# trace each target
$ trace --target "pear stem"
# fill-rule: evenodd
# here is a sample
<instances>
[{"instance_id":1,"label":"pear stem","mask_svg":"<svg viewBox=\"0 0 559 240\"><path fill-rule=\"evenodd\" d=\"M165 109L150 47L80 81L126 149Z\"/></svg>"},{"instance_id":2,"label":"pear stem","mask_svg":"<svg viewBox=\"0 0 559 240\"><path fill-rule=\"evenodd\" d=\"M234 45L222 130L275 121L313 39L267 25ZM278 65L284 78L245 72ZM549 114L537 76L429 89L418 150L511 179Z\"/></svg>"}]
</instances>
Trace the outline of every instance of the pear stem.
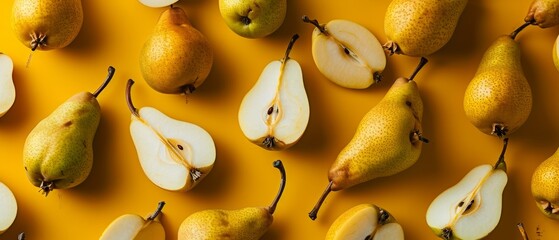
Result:
<instances>
[{"instance_id":1,"label":"pear stem","mask_svg":"<svg viewBox=\"0 0 559 240\"><path fill-rule=\"evenodd\" d=\"M273 166L279 170L281 175L281 179L280 186L278 192L276 196L268 208L268 213L273 214L280 199L284 190L286 182L286 174L285 169L281 160L277 160L273 162Z\"/></svg>"},{"instance_id":2,"label":"pear stem","mask_svg":"<svg viewBox=\"0 0 559 240\"><path fill-rule=\"evenodd\" d=\"M131 88L134 83L134 80L130 79L129 79L126 86L125 93L127 104L129 109L133 115L139 118L139 115L137 110L133 104L131 96Z\"/></svg>"},{"instance_id":3,"label":"pear stem","mask_svg":"<svg viewBox=\"0 0 559 240\"><path fill-rule=\"evenodd\" d=\"M524 240L529 240L528 236L524 227L523 223L518 223L517 226Z\"/></svg>"},{"instance_id":4,"label":"pear stem","mask_svg":"<svg viewBox=\"0 0 559 240\"><path fill-rule=\"evenodd\" d=\"M308 215L311 220L315 220L317 217L318 212L320 208L324 201L331 191L332 189L333 181L330 181L327 187L312 210L310 211Z\"/></svg>"},{"instance_id":5,"label":"pear stem","mask_svg":"<svg viewBox=\"0 0 559 240\"><path fill-rule=\"evenodd\" d=\"M528 26L533 24L533 21L530 21L526 22L519 27L510 34L510 37L514 40L519 32L520 32L525 28Z\"/></svg>"},{"instance_id":6,"label":"pear stem","mask_svg":"<svg viewBox=\"0 0 559 240\"><path fill-rule=\"evenodd\" d=\"M22 232L18 235L17 239L20 240L25 240L25 232Z\"/></svg>"},{"instance_id":7,"label":"pear stem","mask_svg":"<svg viewBox=\"0 0 559 240\"><path fill-rule=\"evenodd\" d=\"M503 147L500 155L498 160L495 164L494 169L503 169L506 173L506 168L505 155L507 148L509 138L504 138L503 141Z\"/></svg>"},{"instance_id":8,"label":"pear stem","mask_svg":"<svg viewBox=\"0 0 559 240\"><path fill-rule=\"evenodd\" d=\"M286 50L284 58L283 59L284 64L289 59L289 55L295 42L299 37L299 35L298 34L294 34L291 39Z\"/></svg>"},{"instance_id":9,"label":"pear stem","mask_svg":"<svg viewBox=\"0 0 559 240\"><path fill-rule=\"evenodd\" d=\"M114 74L115 70L115 68L111 66L109 66L108 70L108 74L105 80L102 84L93 94L94 97L97 97L103 90L108 84L112 78Z\"/></svg>"},{"instance_id":10,"label":"pear stem","mask_svg":"<svg viewBox=\"0 0 559 240\"><path fill-rule=\"evenodd\" d=\"M421 57L420 61L416 68L412 74L409 78L409 81L412 81L419 71L427 64L428 60L427 58L423 57Z\"/></svg>"},{"instance_id":11,"label":"pear stem","mask_svg":"<svg viewBox=\"0 0 559 240\"><path fill-rule=\"evenodd\" d=\"M155 212L148 217L147 220L148 221L153 221L158 215L162 213L162 210L165 204L165 202L164 201L160 201L158 204L158 206Z\"/></svg>"},{"instance_id":12,"label":"pear stem","mask_svg":"<svg viewBox=\"0 0 559 240\"><path fill-rule=\"evenodd\" d=\"M302 18L303 22L309 23L315 26L315 27L321 31L321 33L328 35L328 33L325 28L325 27L320 24L316 19L311 20L307 15L304 15Z\"/></svg>"}]
</instances>

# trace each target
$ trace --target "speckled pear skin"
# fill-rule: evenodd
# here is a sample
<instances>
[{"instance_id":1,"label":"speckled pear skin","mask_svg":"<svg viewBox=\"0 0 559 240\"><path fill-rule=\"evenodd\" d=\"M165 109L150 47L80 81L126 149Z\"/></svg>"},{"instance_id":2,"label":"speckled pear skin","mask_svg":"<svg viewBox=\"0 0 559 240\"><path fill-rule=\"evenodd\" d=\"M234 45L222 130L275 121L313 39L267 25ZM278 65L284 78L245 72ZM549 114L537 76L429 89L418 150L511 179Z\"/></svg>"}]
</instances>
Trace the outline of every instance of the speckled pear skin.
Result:
<instances>
[{"instance_id":1,"label":"speckled pear skin","mask_svg":"<svg viewBox=\"0 0 559 240\"><path fill-rule=\"evenodd\" d=\"M93 141L100 119L100 107L95 97L91 93L83 92L71 97L57 108L47 117L38 123L34 129L30 132L25 142L23 152L23 164L29 179L33 185L40 187L43 182L47 184L52 183L54 188L59 189L71 188L83 182L90 173L93 162Z\"/></svg>"},{"instance_id":2,"label":"speckled pear skin","mask_svg":"<svg viewBox=\"0 0 559 240\"><path fill-rule=\"evenodd\" d=\"M506 134L509 135L516 131L527 119L530 115L532 104L532 93L528 82L523 72L521 62L521 52L518 43L508 35L504 35L497 38L486 51L473 78L467 87L465 92L463 105L467 117L474 126L484 133L489 134L494 134L494 125L499 124L506 128Z\"/></svg>"},{"instance_id":3,"label":"speckled pear skin","mask_svg":"<svg viewBox=\"0 0 559 240\"><path fill-rule=\"evenodd\" d=\"M413 132L422 132L421 121L423 113L423 105L416 82L403 78L398 78L382 100L365 115L359 124L354 136L345 148L344 147L334 162L328 174L329 179L333 183L331 189L334 191L342 189L380 177L396 174L412 166L418 159L421 153L422 141L413 138Z\"/></svg>"},{"instance_id":4,"label":"speckled pear skin","mask_svg":"<svg viewBox=\"0 0 559 240\"><path fill-rule=\"evenodd\" d=\"M532 194L537 205L544 215L553 219L559 220L559 148L554 154L540 164L536 169L533 174L531 182L531 188Z\"/></svg>"},{"instance_id":5,"label":"speckled pear skin","mask_svg":"<svg viewBox=\"0 0 559 240\"><path fill-rule=\"evenodd\" d=\"M251 207L237 210L205 210L192 214L183 221L179 229L178 236L178 240L210 240L217 239L240 240L258 240L264 235L273 221L273 217L266 208L255 208Z\"/></svg>"},{"instance_id":6,"label":"speckled pear skin","mask_svg":"<svg viewBox=\"0 0 559 240\"><path fill-rule=\"evenodd\" d=\"M19 41L29 48L34 48L32 43L36 38L45 37L44 43L38 45L36 49L43 50L49 50L63 48L70 44L77 36L81 28L83 21L83 13L81 0L15 0L13 4L11 19L12 27Z\"/></svg>"},{"instance_id":7,"label":"speckled pear skin","mask_svg":"<svg viewBox=\"0 0 559 240\"><path fill-rule=\"evenodd\" d=\"M559 24L559 0L534 0L531 4L524 20L527 22L533 22L533 24L537 25L542 28L546 28L555 26Z\"/></svg>"},{"instance_id":8,"label":"speckled pear skin","mask_svg":"<svg viewBox=\"0 0 559 240\"><path fill-rule=\"evenodd\" d=\"M432 54L440 49L451 39L460 17L464 9L467 4L468 0L393 0L387 8L384 21L384 28L388 41L386 47L392 42L397 44L398 46L394 53L412 56L427 56Z\"/></svg>"}]
</instances>

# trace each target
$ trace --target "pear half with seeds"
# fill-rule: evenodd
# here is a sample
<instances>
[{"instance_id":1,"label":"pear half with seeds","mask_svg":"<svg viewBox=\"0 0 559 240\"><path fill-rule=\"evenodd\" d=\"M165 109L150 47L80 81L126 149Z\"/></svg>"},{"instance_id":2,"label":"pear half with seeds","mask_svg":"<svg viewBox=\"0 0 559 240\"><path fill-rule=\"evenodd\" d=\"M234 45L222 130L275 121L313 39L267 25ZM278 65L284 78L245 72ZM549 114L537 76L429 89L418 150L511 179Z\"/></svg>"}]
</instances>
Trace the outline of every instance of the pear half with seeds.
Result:
<instances>
[{"instance_id":1,"label":"pear half with seeds","mask_svg":"<svg viewBox=\"0 0 559 240\"><path fill-rule=\"evenodd\" d=\"M326 240L381 240L385 239L396 240L404 240L404 235L403 228L389 212L373 204L360 204L348 210L338 217L332 224L327 233Z\"/></svg>"},{"instance_id":2,"label":"pear half with seeds","mask_svg":"<svg viewBox=\"0 0 559 240\"><path fill-rule=\"evenodd\" d=\"M127 84L126 93L127 101L131 114L130 133L135 146L140 163L145 174L156 185L164 189L174 191L189 190L196 186L212 169L216 158L216 151L214 142L209 133L202 128L194 124L173 119L154 108L150 107L144 107L140 109L136 109L132 103L130 90L135 81L129 80Z\"/></svg>"},{"instance_id":3,"label":"pear half with seeds","mask_svg":"<svg viewBox=\"0 0 559 240\"><path fill-rule=\"evenodd\" d=\"M136 214L126 214L122 215L109 224L102 234L99 240L116 240L120 239L125 240L161 240L165 239L165 231L159 219L162 213L165 202L161 201L158 205L156 211L145 218Z\"/></svg>"}]
</instances>

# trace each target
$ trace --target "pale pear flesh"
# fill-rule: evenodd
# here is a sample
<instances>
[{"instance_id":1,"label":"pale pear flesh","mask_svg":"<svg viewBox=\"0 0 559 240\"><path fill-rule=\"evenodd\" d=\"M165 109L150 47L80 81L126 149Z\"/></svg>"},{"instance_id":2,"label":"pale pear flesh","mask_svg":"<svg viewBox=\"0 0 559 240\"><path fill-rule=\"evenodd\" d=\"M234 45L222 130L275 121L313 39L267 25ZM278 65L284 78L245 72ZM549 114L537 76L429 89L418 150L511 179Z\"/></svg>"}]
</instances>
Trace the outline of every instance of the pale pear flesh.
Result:
<instances>
[{"instance_id":1,"label":"pale pear flesh","mask_svg":"<svg viewBox=\"0 0 559 240\"><path fill-rule=\"evenodd\" d=\"M7 187L4 183L0 182L0 235L4 232L12 225L15 220L17 213L17 202L15 197L11 190Z\"/></svg>"},{"instance_id":2,"label":"pale pear flesh","mask_svg":"<svg viewBox=\"0 0 559 240\"><path fill-rule=\"evenodd\" d=\"M136 214L126 214L122 215L111 222L104 231L99 239L102 240L148 240L165 239L165 231L159 219L164 202L160 202L157 210L148 217L144 218Z\"/></svg>"},{"instance_id":3,"label":"pale pear flesh","mask_svg":"<svg viewBox=\"0 0 559 240\"><path fill-rule=\"evenodd\" d=\"M325 240L344 240L383 239L391 239L395 240L404 239L404 235L402 227L396 221L388 212L372 204L360 204L342 213L332 224L328 231Z\"/></svg>"},{"instance_id":4,"label":"pale pear flesh","mask_svg":"<svg viewBox=\"0 0 559 240\"><path fill-rule=\"evenodd\" d=\"M18 39L26 46L32 50L51 50L65 47L71 43L77 36L81 28L83 21L83 13L81 0L54 0L42 1L15 0L13 4L11 20L12 26Z\"/></svg>"},{"instance_id":5,"label":"pale pear flesh","mask_svg":"<svg viewBox=\"0 0 559 240\"><path fill-rule=\"evenodd\" d=\"M310 107L305 89L301 67L296 61L288 57L290 48L295 40L291 41L284 59L271 62L263 70L258 80L245 96L242 101L239 109L238 118L239 124L244 135L252 142L268 150L282 150L292 146L301 138L307 126L310 115Z\"/></svg>"},{"instance_id":6,"label":"pale pear flesh","mask_svg":"<svg viewBox=\"0 0 559 240\"><path fill-rule=\"evenodd\" d=\"M0 117L6 114L6 113L13 105L15 101L16 94L16 90L14 85L13 74L13 68L14 68L12 59L7 55L0 52Z\"/></svg>"},{"instance_id":7,"label":"pale pear flesh","mask_svg":"<svg viewBox=\"0 0 559 240\"><path fill-rule=\"evenodd\" d=\"M326 24L320 24L315 20L311 20L304 16L303 21L308 22L316 26L313 31L312 38L312 54L316 65L320 72L329 80L340 86L353 89L364 89L381 80L383 71L386 65L386 56L382 46L376 37L365 27L357 23L348 20L340 19L331 20Z\"/></svg>"},{"instance_id":8,"label":"pale pear flesh","mask_svg":"<svg viewBox=\"0 0 559 240\"><path fill-rule=\"evenodd\" d=\"M150 7L155 8L165 7L175 3L179 1L177 0L139 0L139 2L146 6Z\"/></svg>"}]
</instances>

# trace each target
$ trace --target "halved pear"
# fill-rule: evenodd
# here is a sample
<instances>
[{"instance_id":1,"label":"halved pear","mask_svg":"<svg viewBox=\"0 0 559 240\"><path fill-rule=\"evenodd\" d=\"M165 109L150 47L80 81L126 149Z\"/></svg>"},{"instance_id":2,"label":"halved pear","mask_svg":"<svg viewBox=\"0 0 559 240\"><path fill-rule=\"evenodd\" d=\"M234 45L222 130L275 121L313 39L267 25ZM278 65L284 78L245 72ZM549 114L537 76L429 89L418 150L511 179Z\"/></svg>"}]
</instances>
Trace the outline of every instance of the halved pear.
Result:
<instances>
[{"instance_id":1,"label":"halved pear","mask_svg":"<svg viewBox=\"0 0 559 240\"><path fill-rule=\"evenodd\" d=\"M12 225L15 220L17 213L17 203L15 197L10 189L4 184L0 181L0 235L4 232Z\"/></svg>"},{"instance_id":2,"label":"halved pear","mask_svg":"<svg viewBox=\"0 0 559 240\"><path fill-rule=\"evenodd\" d=\"M301 67L297 62L289 57L290 50L299 35L294 35L289 44L284 58L270 63L265 67L258 80L245 96L241 103L238 115L239 124L244 135L252 142L268 150L283 150L295 144L302 136L307 126L310 113L309 103L305 89Z\"/></svg>"},{"instance_id":3,"label":"halved pear","mask_svg":"<svg viewBox=\"0 0 559 240\"><path fill-rule=\"evenodd\" d=\"M438 237L446 240L455 239L480 239L486 236L496 227L500 220L502 205L502 194L508 179L506 172L506 165L504 161L504 156L508 139L505 139L505 143L499 160L494 166L487 164L478 166L473 169L457 184L440 194L430 205L426 214L426 219L428 224Z\"/></svg>"},{"instance_id":4,"label":"halved pear","mask_svg":"<svg viewBox=\"0 0 559 240\"><path fill-rule=\"evenodd\" d=\"M397 240L404 240L404 233L401 226L389 212L373 204L360 204L346 211L335 220L329 229L326 236L325 240L361 240L365 239L378 240L384 239Z\"/></svg>"},{"instance_id":5,"label":"halved pear","mask_svg":"<svg viewBox=\"0 0 559 240\"><path fill-rule=\"evenodd\" d=\"M156 211L148 217L144 218L142 216L135 214L126 214L117 218L105 229L100 238L100 240L150 240L165 239L165 231L159 219L163 207L166 202L160 202Z\"/></svg>"},{"instance_id":6,"label":"halved pear","mask_svg":"<svg viewBox=\"0 0 559 240\"><path fill-rule=\"evenodd\" d=\"M364 89L381 80L381 73L384 69L386 65L386 56L382 46L378 40L368 29L357 23L347 20L339 19L333 20L325 24L321 24L316 20L310 20L307 16L303 16L303 21L313 24L315 28L312 35L312 52L313 58L318 69L326 78L343 87L355 89Z\"/></svg>"},{"instance_id":7,"label":"halved pear","mask_svg":"<svg viewBox=\"0 0 559 240\"><path fill-rule=\"evenodd\" d=\"M173 119L162 113L156 109L151 107L144 107L138 110L132 104L130 93L130 89L135 81L129 79L126 91L127 99L129 108L132 113L130 127L130 131L137 153L140 163L144 172L151 181L158 186L164 189L173 191L190 190L200 182L212 170L216 155L215 143L209 133L202 128L194 124Z\"/></svg>"},{"instance_id":8,"label":"halved pear","mask_svg":"<svg viewBox=\"0 0 559 240\"><path fill-rule=\"evenodd\" d=\"M146 6L154 8L166 7L179 1L177 0L139 0L139 2Z\"/></svg>"},{"instance_id":9,"label":"halved pear","mask_svg":"<svg viewBox=\"0 0 559 240\"><path fill-rule=\"evenodd\" d=\"M12 75L13 73L13 62L11 58L7 55L0 52L0 117L2 117L13 105L15 101L16 93Z\"/></svg>"}]
</instances>

